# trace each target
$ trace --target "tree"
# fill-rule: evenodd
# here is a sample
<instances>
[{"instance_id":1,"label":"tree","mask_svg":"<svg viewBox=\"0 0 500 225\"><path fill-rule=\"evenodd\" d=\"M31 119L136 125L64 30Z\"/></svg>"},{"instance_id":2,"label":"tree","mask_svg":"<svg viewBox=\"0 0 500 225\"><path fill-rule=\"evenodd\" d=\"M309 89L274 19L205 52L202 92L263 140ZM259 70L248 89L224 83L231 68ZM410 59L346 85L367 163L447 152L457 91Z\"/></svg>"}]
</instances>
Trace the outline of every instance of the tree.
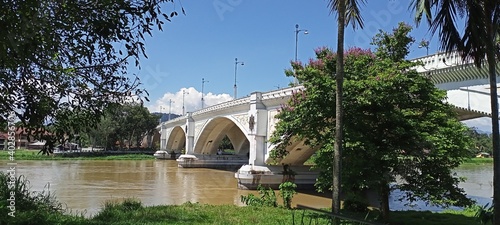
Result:
<instances>
[{"instance_id":1,"label":"tree","mask_svg":"<svg viewBox=\"0 0 500 225\"><path fill-rule=\"evenodd\" d=\"M148 135L152 135L156 130L156 128L160 115L150 113L148 109L141 104L133 103L121 105L113 105L113 107L108 108L105 114L95 128L88 129L89 136L93 137L95 143L104 143L107 149L114 149L116 144L119 141L121 150L125 147L131 149L134 145L137 147L141 146L144 138Z\"/></svg>"},{"instance_id":2,"label":"tree","mask_svg":"<svg viewBox=\"0 0 500 225\"><path fill-rule=\"evenodd\" d=\"M458 51L464 60L472 58L477 67L488 65L490 90L490 99L492 122L492 129L494 168L494 192L493 196L494 216L494 224L500 224L500 172L500 139L498 117L499 119L498 107L496 69L500 57L500 53L497 39L500 35L500 0L467 1L463 0L413 0L411 3L416 12L416 21L418 25L424 15L433 35L439 30L440 48L447 52ZM462 31L458 23L464 21L464 30ZM436 10L436 15L431 14L432 9Z\"/></svg>"},{"instance_id":3,"label":"tree","mask_svg":"<svg viewBox=\"0 0 500 225\"><path fill-rule=\"evenodd\" d=\"M343 110L342 106L344 70L343 66L344 58L343 54L344 50L344 27L351 22L354 28L358 23L360 27L363 27L363 23L358 6L359 5L357 0L330 0L328 5L332 12L337 12L338 16L338 26L337 49L338 54L337 63L337 68L336 73L331 75L336 77L336 117L337 122L335 126L335 137L333 162L332 181L333 188L332 195L332 213L339 213L340 207L341 186L340 183L341 166L343 134ZM334 223L338 224L341 222L335 219ZM360 0L363 4L364 0Z\"/></svg>"},{"instance_id":4,"label":"tree","mask_svg":"<svg viewBox=\"0 0 500 225\"><path fill-rule=\"evenodd\" d=\"M234 149L234 148L228 136L226 134L221 141L219 145L219 149L225 150L228 149Z\"/></svg>"},{"instance_id":5,"label":"tree","mask_svg":"<svg viewBox=\"0 0 500 225\"><path fill-rule=\"evenodd\" d=\"M46 126L69 118L65 116L82 111L91 116L77 125L97 122L106 107L111 103L124 103L133 98L146 99L147 92L139 87L139 79L126 72L128 64L135 61L135 66L139 66L139 58L145 56L144 34L150 34L156 26L160 31L165 21L178 14L174 11L168 15L162 12L161 7L168 3L174 4L174 0L135 0L117 1L113 0L87 1L69 1L43 0L23 1L3 0L0 4L0 87L0 109L2 121L6 119L9 112L15 112L18 120L22 121L24 127L33 131L36 139L45 138L43 134ZM62 137L67 131L61 133L57 130L56 136ZM48 144L54 140L48 139Z\"/></svg>"},{"instance_id":6,"label":"tree","mask_svg":"<svg viewBox=\"0 0 500 225\"><path fill-rule=\"evenodd\" d=\"M468 133L472 140L473 140L473 144L471 149L470 150L471 156L475 156L480 153L485 152L491 154L492 154L492 138L490 134L482 133L478 132L478 130L474 128L470 128Z\"/></svg>"},{"instance_id":7,"label":"tree","mask_svg":"<svg viewBox=\"0 0 500 225\"><path fill-rule=\"evenodd\" d=\"M373 42L377 47L376 53L358 48L350 48L345 55L345 63L346 79L344 84L345 94L343 104L345 111L345 143L342 158L342 187L346 196L359 196L368 189L376 191L380 197L381 210L385 219L389 219L389 196L391 188L398 188L406 192L405 198L412 202L419 199L438 205L468 205L472 202L467 199L462 189L457 186L461 179L453 176L451 170L468 158L470 141L465 134L469 130L458 121L451 105L443 102L447 93L436 88L429 79L419 75L413 68L419 64L403 59L408 54L410 44L415 41L408 34L412 28L402 23L391 34L383 32L375 37ZM317 149L315 160L316 166L322 171L315 186L321 191L332 188L332 163L331 158L334 153L333 127L336 122L336 108L330 107L337 100L331 90L335 89L337 80L329 75L336 70L338 55L326 48L316 50L317 60L312 60L306 65L292 64L294 71L305 89L294 94L288 103L277 116L279 120L270 142L277 146L270 155L276 158L286 157L286 147L290 142L306 139L306 144ZM400 178L396 184L396 177Z\"/></svg>"}]
</instances>

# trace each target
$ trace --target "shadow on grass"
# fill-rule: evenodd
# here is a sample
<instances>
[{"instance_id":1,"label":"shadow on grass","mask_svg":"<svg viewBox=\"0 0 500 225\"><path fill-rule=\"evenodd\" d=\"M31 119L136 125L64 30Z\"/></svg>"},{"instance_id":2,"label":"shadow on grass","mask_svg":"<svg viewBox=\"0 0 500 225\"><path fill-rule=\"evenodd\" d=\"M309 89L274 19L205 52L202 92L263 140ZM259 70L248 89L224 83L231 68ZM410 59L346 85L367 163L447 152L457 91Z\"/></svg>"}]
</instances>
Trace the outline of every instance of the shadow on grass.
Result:
<instances>
[{"instance_id":1,"label":"shadow on grass","mask_svg":"<svg viewBox=\"0 0 500 225\"><path fill-rule=\"evenodd\" d=\"M393 225L441 225L445 224L462 225L480 225L481 223L476 218L471 215L467 215L466 212L459 213L460 211L447 212L435 213L428 211L393 211L390 215L390 224Z\"/></svg>"}]
</instances>

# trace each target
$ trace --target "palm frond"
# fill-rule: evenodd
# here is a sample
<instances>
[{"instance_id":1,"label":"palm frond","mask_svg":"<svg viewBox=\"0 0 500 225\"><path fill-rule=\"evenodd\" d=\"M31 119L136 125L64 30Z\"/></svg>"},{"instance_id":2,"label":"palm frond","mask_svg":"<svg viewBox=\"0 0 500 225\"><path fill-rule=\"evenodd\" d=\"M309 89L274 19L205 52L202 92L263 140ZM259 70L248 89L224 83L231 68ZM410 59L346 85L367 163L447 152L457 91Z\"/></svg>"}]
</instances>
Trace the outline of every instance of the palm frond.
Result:
<instances>
[{"instance_id":1,"label":"palm frond","mask_svg":"<svg viewBox=\"0 0 500 225\"><path fill-rule=\"evenodd\" d=\"M468 56L474 59L475 65L480 66L484 60L487 51L485 43L489 43L488 37L488 33L486 30L487 25L485 20L486 18L484 7L487 5L480 4L479 1L473 1L469 0L467 6L468 15L465 22L466 24L465 30L460 45L461 54L464 59Z\"/></svg>"},{"instance_id":2,"label":"palm frond","mask_svg":"<svg viewBox=\"0 0 500 225\"><path fill-rule=\"evenodd\" d=\"M359 6L362 4L366 4L366 0L342 0L346 2L346 8L345 12L346 20L346 26L350 23L354 29L358 26L362 29L364 25L363 19L361 15L361 11ZM328 3L328 8L330 9L330 13L338 12L338 4L340 0L329 0Z\"/></svg>"},{"instance_id":3,"label":"palm frond","mask_svg":"<svg viewBox=\"0 0 500 225\"><path fill-rule=\"evenodd\" d=\"M415 12L415 21L417 25L418 26L422 19L422 17L425 13L426 20L430 25L432 21L432 16L431 9L434 4L436 4L436 1L432 0L412 0L409 7L412 12Z\"/></svg>"},{"instance_id":4,"label":"palm frond","mask_svg":"<svg viewBox=\"0 0 500 225\"><path fill-rule=\"evenodd\" d=\"M442 0L439 8L434 19L430 25L430 30L433 35L439 30L440 43L441 43L440 49L445 51L450 52L457 49L460 49L464 46L461 46L461 39L460 34L456 26L457 16L457 10L455 0Z\"/></svg>"},{"instance_id":5,"label":"palm frond","mask_svg":"<svg viewBox=\"0 0 500 225\"><path fill-rule=\"evenodd\" d=\"M449 52L457 50L461 53L462 59L473 58L476 65L479 66L484 62L487 51L486 43L491 43L492 38L496 36L500 36L500 0L484 0L480 1L476 0L412 0L410 6L415 12L415 19L417 24L425 17L430 26L430 30L433 35L439 33L440 49ZM459 22L464 22L463 30L459 30ZM500 56L499 51L496 55ZM493 30L487 30L488 27ZM435 12L431 12L434 8Z\"/></svg>"}]
</instances>

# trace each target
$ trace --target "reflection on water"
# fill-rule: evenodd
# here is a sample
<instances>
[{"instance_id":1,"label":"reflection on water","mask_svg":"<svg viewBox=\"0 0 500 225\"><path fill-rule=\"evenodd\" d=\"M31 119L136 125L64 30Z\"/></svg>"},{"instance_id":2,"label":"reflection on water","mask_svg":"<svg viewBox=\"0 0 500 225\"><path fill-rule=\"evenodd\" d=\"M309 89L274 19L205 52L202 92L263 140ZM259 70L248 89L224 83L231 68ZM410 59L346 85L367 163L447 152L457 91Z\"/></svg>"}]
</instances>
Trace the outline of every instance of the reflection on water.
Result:
<instances>
[{"instance_id":1,"label":"reflection on water","mask_svg":"<svg viewBox=\"0 0 500 225\"><path fill-rule=\"evenodd\" d=\"M256 192L252 191L238 190L233 171L228 171L198 168L178 168L175 161L167 160L140 160L136 161L122 160L82 160L80 161L17 161L18 164L16 168L17 175L25 175L31 182L32 190L37 191L43 190L45 185L49 183L51 192L55 193L59 201L66 204L73 212L85 212L89 216L96 213L106 200L119 200L125 198L137 198L147 205L181 204L189 201L210 204L232 204L241 205L240 196ZM492 179L493 175L492 164L483 166L476 166L462 167L456 170L458 176L468 177L467 181L461 184L470 197L478 201L481 206L490 202L492 194ZM330 207L331 201L328 196L321 196L311 193L302 193L294 197L293 204L300 204L320 208ZM440 210L439 208L426 206L421 203L414 207L408 207L397 200L400 193L394 192L391 198L391 210L413 209L418 210ZM7 165L7 161L0 161L0 165ZM6 166L2 166L2 170L7 170Z\"/></svg>"},{"instance_id":2,"label":"reflection on water","mask_svg":"<svg viewBox=\"0 0 500 225\"><path fill-rule=\"evenodd\" d=\"M50 184L50 191L54 193L59 201L66 204L73 212L86 212L88 216L96 213L102 207L104 202L108 200L119 200L125 198L137 198L146 205L182 204L189 201L210 204L232 204L241 205L239 197L256 191L237 190L237 183L234 177L234 171L228 171L198 168L178 169L176 161L166 160L140 160L136 161L122 160L82 160L80 161L17 161L16 175L23 175L27 177L34 191L42 191L46 184ZM293 200L293 204L301 204L321 208L328 207L332 204L329 198L300 192ZM0 161L0 165L6 165L7 161Z\"/></svg>"},{"instance_id":3,"label":"reflection on water","mask_svg":"<svg viewBox=\"0 0 500 225\"><path fill-rule=\"evenodd\" d=\"M468 197L476 201L476 204L481 205L485 205L489 203L491 205L493 193L493 167L492 163L487 165L468 165L459 167L455 171L457 176L466 178L466 181L461 183L459 186L464 189ZM407 202L401 202L396 200L403 194L397 190L392 192L391 199L391 209L396 210L405 210L409 209L418 210L423 210L440 211L444 209L439 207L433 206L428 206L421 202L417 202L415 205L409 206L404 205Z\"/></svg>"}]
</instances>

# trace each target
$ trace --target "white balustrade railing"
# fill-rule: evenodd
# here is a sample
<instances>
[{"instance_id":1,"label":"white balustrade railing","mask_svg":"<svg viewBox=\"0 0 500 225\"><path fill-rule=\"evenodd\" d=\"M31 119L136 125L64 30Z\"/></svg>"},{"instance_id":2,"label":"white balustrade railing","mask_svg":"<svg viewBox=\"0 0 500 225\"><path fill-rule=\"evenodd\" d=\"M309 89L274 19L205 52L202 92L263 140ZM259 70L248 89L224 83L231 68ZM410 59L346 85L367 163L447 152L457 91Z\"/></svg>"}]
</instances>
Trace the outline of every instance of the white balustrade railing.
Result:
<instances>
[{"instance_id":1,"label":"white balustrade railing","mask_svg":"<svg viewBox=\"0 0 500 225\"><path fill-rule=\"evenodd\" d=\"M292 92L296 92L304 88L303 86L295 86L293 87L285 88L277 90L269 91L271 92L266 92L262 94L262 100L268 100L273 99L290 96L294 93Z\"/></svg>"},{"instance_id":2,"label":"white balustrade railing","mask_svg":"<svg viewBox=\"0 0 500 225\"><path fill-rule=\"evenodd\" d=\"M466 65L471 64L475 61L470 58L463 60L461 55L457 52L448 53L443 52L435 54L426 56L413 59L412 61L422 61L423 65L416 67L417 72L427 72L433 70L442 69L462 65Z\"/></svg>"},{"instance_id":3,"label":"white balustrade railing","mask_svg":"<svg viewBox=\"0 0 500 225\"><path fill-rule=\"evenodd\" d=\"M250 102L250 97L248 96L242 98L221 103L211 106L192 112L192 116L195 116L216 111L219 111L238 106L243 105L248 105ZM285 88L262 93L262 97L261 100L270 100L290 96L295 92L303 89L303 86L297 86L293 87ZM164 122L164 124L169 124L178 122L186 120L186 114L177 118Z\"/></svg>"}]
</instances>

